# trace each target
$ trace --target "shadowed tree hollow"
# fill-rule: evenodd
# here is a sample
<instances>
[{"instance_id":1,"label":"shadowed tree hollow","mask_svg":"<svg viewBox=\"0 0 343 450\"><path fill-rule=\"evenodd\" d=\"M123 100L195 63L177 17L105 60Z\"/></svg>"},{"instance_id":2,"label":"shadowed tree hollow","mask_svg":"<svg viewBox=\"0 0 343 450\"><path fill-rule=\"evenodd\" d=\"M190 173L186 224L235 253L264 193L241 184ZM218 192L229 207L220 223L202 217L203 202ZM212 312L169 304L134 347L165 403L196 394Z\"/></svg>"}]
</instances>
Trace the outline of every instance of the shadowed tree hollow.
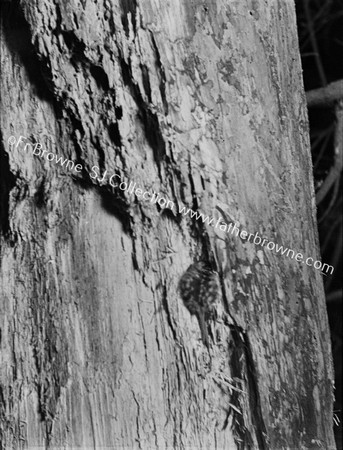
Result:
<instances>
[{"instance_id":1,"label":"shadowed tree hollow","mask_svg":"<svg viewBox=\"0 0 343 450\"><path fill-rule=\"evenodd\" d=\"M1 110L0 187L1 265L0 278L1 314L0 431L3 448L186 449L334 449L332 401L333 378L328 327L321 272L305 262L305 258L319 259L307 117L297 38L294 5L292 1L110 0L14 1L1 3ZM189 306L189 295L199 309L211 300L211 312L200 317ZM195 275L186 269L194 262L207 270ZM290 251L284 254L274 249L282 245ZM258 236L269 244L259 244ZM302 252L303 260L293 258Z\"/></svg>"}]
</instances>

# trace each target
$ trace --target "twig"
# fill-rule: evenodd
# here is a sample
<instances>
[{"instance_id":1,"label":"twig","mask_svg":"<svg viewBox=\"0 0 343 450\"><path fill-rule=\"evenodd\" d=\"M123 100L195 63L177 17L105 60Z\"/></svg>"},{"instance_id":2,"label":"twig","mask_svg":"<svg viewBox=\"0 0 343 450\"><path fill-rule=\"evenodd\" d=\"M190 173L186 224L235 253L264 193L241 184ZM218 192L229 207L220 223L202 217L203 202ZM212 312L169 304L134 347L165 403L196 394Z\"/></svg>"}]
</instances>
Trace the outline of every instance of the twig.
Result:
<instances>
[{"instance_id":1,"label":"twig","mask_svg":"<svg viewBox=\"0 0 343 450\"><path fill-rule=\"evenodd\" d=\"M324 87L325 86L327 85L327 81L323 67L316 38L316 35L314 30L313 21L310 10L309 5L309 0L304 0L304 7L305 15L308 25L310 39L313 49L315 53L315 59L320 79L321 79L321 83Z\"/></svg>"},{"instance_id":2,"label":"twig","mask_svg":"<svg viewBox=\"0 0 343 450\"><path fill-rule=\"evenodd\" d=\"M338 195L340 191L340 178L338 178L335 183L334 186L332 198L331 198L329 206L327 208L318 220L318 225L319 225L324 221L331 211L332 209L335 205Z\"/></svg>"},{"instance_id":3,"label":"twig","mask_svg":"<svg viewBox=\"0 0 343 450\"><path fill-rule=\"evenodd\" d=\"M323 155L326 149L332 133L334 129L334 125L330 125L330 127L325 130L324 131L316 140L313 144L312 147L312 153L316 147L322 139L324 141L317 157L314 164L313 171L315 171L317 167L320 162Z\"/></svg>"},{"instance_id":4,"label":"twig","mask_svg":"<svg viewBox=\"0 0 343 450\"><path fill-rule=\"evenodd\" d=\"M339 236L337 240L337 244L332 257L330 261L329 261L332 266L336 267L341 257L341 253L342 243L343 238L342 229L340 229L339 232ZM335 277L333 276L334 277L329 277L325 283L324 288L325 286L325 291L328 291Z\"/></svg>"},{"instance_id":5,"label":"twig","mask_svg":"<svg viewBox=\"0 0 343 450\"><path fill-rule=\"evenodd\" d=\"M339 177L343 167L343 100L337 104L336 109L336 118L337 120L335 133L334 152L334 163L330 170L330 171L324 182L319 190L316 195L316 202L318 206L326 196L335 182L338 177Z\"/></svg>"},{"instance_id":6,"label":"twig","mask_svg":"<svg viewBox=\"0 0 343 450\"><path fill-rule=\"evenodd\" d=\"M322 28L326 26L329 22L333 20L334 18L337 19L337 14L330 14L332 0L327 0L320 10L318 8L318 11L312 19L312 23L315 25L314 28L317 35L318 35ZM305 40L305 37L301 45L301 48L305 48L307 46L309 39L310 41L310 36L308 36ZM303 57L303 53L301 50L301 54ZM317 7L319 8L319 4Z\"/></svg>"},{"instance_id":7,"label":"twig","mask_svg":"<svg viewBox=\"0 0 343 450\"><path fill-rule=\"evenodd\" d=\"M326 237L322 245L321 246L321 253L323 256L331 240L333 233L338 225L340 225L342 221L342 217L339 215L330 227L326 234Z\"/></svg>"}]
</instances>

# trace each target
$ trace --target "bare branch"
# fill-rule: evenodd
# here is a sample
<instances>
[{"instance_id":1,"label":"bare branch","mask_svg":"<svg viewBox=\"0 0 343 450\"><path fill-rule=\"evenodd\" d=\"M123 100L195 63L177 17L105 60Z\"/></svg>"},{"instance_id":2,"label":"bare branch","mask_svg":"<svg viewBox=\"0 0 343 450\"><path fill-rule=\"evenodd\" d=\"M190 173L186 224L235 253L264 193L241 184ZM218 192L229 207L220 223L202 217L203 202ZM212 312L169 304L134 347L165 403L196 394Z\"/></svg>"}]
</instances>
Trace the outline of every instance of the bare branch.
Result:
<instances>
[{"instance_id":1,"label":"bare branch","mask_svg":"<svg viewBox=\"0 0 343 450\"><path fill-rule=\"evenodd\" d=\"M343 98L343 80L339 80L329 84L328 86L306 92L306 95L308 107L325 106L331 106L337 101Z\"/></svg>"}]
</instances>

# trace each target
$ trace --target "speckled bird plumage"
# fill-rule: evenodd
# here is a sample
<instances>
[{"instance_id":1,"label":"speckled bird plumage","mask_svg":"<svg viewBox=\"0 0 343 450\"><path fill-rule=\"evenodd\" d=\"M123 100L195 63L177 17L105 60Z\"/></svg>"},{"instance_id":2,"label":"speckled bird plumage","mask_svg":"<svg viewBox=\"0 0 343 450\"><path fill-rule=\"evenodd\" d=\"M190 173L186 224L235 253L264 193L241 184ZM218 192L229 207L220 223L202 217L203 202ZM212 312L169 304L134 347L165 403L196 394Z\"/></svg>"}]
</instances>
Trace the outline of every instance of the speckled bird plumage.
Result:
<instances>
[{"instance_id":1,"label":"speckled bird plumage","mask_svg":"<svg viewBox=\"0 0 343 450\"><path fill-rule=\"evenodd\" d=\"M203 262L197 262L190 265L187 270L182 276L178 286L181 297L185 305L191 314L196 316L198 321L202 336L202 340L207 347L209 346L209 340L206 321L211 320L215 320L216 316L216 307L221 301L221 288L218 273L210 269L207 263Z\"/></svg>"}]
</instances>

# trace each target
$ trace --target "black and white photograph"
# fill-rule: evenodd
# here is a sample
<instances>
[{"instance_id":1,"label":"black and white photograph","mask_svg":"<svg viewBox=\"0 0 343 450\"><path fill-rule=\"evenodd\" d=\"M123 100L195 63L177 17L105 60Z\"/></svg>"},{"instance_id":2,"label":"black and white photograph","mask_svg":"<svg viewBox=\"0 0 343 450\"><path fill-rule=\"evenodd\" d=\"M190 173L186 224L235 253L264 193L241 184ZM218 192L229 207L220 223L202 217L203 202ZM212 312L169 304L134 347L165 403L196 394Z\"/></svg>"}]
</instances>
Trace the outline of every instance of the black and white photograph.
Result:
<instances>
[{"instance_id":1,"label":"black and white photograph","mask_svg":"<svg viewBox=\"0 0 343 450\"><path fill-rule=\"evenodd\" d=\"M343 0L0 0L0 450L342 450L342 278L343 218L342 183L343 155Z\"/></svg>"}]
</instances>

